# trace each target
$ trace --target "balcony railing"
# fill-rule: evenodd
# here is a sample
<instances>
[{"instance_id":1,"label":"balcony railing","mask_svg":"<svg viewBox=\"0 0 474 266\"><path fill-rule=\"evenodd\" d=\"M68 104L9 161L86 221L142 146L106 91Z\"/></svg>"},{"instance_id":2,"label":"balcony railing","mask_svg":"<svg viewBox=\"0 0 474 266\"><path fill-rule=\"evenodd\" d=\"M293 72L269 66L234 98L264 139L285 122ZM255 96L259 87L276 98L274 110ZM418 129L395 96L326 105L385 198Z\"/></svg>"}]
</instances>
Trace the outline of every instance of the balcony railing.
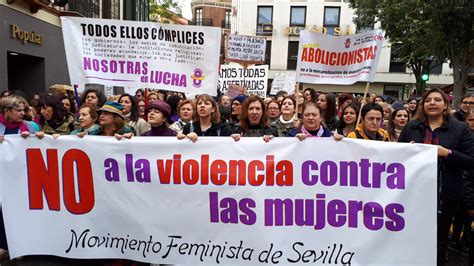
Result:
<instances>
[{"instance_id":1,"label":"balcony railing","mask_svg":"<svg viewBox=\"0 0 474 266\"><path fill-rule=\"evenodd\" d=\"M194 19L190 21L189 25L204 26L213 26L213 19L205 18L204 19L198 20Z\"/></svg>"}]
</instances>

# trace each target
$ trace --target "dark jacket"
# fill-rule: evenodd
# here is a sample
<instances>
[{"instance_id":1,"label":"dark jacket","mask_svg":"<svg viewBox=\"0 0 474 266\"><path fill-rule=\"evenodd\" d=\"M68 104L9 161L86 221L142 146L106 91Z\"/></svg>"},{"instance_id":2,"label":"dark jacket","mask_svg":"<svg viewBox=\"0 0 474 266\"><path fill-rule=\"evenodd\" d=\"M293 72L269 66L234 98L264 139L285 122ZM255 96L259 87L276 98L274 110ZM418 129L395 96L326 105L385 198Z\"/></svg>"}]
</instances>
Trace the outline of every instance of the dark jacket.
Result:
<instances>
[{"instance_id":1,"label":"dark jacket","mask_svg":"<svg viewBox=\"0 0 474 266\"><path fill-rule=\"evenodd\" d=\"M440 128L439 137L440 145L452 151L452 154L445 158L438 157L438 178L441 178L441 194L442 198L456 200L462 199L463 195L463 183L462 174L463 170L468 170L474 168L474 134L471 132L466 124L453 118L448 118ZM425 131L428 127L425 123L417 119L409 122L401 132L398 142L407 142L424 143Z\"/></svg>"},{"instance_id":2,"label":"dark jacket","mask_svg":"<svg viewBox=\"0 0 474 266\"><path fill-rule=\"evenodd\" d=\"M244 137L262 137L266 135L278 136L277 132L274 128L268 127L264 127L260 125L256 125L258 126L251 126L246 130L245 130L240 127L236 128L235 133L240 134Z\"/></svg>"},{"instance_id":3,"label":"dark jacket","mask_svg":"<svg viewBox=\"0 0 474 266\"><path fill-rule=\"evenodd\" d=\"M233 134L234 133L231 127L226 123L217 123L219 124L212 123L211 127L204 132L201 131L200 123L198 120L197 122L189 123L184 127L183 132L186 135L192 132L196 133L199 136L229 136Z\"/></svg>"},{"instance_id":4,"label":"dark jacket","mask_svg":"<svg viewBox=\"0 0 474 266\"><path fill-rule=\"evenodd\" d=\"M177 134L177 132L171 129L165 124L162 125L157 127L153 127L153 125L150 130L143 133L141 136L176 136Z\"/></svg>"},{"instance_id":5,"label":"dark jacket","mask_svg":"<svg viewBox=\"0 0 474 266\"><path fill-rule=\"evenodd\" d=\"M294 137L298 134L301 133L301 128L294 128L286 135L289 137ZM327 128L323 127L324 132L323 133L321 137L329 137L333 136L333 133Z\"/></svg>"}]
</instances>

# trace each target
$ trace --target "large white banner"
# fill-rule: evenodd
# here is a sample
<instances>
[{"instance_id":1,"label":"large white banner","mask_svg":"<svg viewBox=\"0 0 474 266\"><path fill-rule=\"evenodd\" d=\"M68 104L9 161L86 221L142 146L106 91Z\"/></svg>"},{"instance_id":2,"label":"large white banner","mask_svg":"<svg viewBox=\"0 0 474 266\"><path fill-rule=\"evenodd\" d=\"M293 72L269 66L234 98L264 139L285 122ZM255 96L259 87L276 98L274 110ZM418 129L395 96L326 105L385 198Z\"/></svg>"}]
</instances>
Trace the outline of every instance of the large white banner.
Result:
<instances>
[{"instance_id":1,"label":"large white banner","mask_svg":"<svg viewBox=\"0 0 474 266\"><path fill-rule=\"evenodd\" d=\"M383 31L375 30L353 35L348 35L336 36L318 33L307 30L302 30L300 36L298 58L296 75L297 81L306 83L319 84L341 84L348 85L360 81L374 82L376 71L384 39Z\"/></svg>"},{"instance_id":2,"label":"large white banner","mask_svg":"<svg viewBox=\"0 0 474 266\"><path fill-rule=\"evenodd\" d=\"M268 75L268 65L253 66L246 68L240 66L235 64L230 65L221 65L220 72L220 77L218 83L218 88L220 92L224 94L228 91L230 84L236 84L240 86L245 86L247 94L257 94L261 97L265 98L267 93Z\"/></svg>"},{"instance_id":3,"label":"large white banner","mask_svg":"<svg viewBox=\"0 0 474 266\"><path fill-rule=\"evenodd\" d=\"M337 143L330 138L299 141L295 138L276 138L265 144L261 138L243 138L238 143L229 138L200 138L195 144L188 140L178 141L174 138L136 138L120 141L110 137L90 137L62 136L57 141L48 136L43 141L32 137L25 140L18 136L7 136L0 146L0 173L3 183L3 211L10 254L13 258L33 254L43 254L74 258L125 258L144 262L204 264L267 264L390 265L436 265L436 147L427 145L390 143L345 139Z\"/></svg>"},{"instance_id":4,"label":"large white banner","mask_svg":"<svg viewBox=\"0 0 474 266\"><path fill-rule=\"evenodd\" d=\"M215 95L218 77L219 56L221 33L219 28L211 27L186 26L155 23L70 17L61 17L63 37L71 82L83 89L86 84L100 84L112 86L152 88L184 92L192 94L201 94L205 93Z\"/></svg>"}]
</instances>

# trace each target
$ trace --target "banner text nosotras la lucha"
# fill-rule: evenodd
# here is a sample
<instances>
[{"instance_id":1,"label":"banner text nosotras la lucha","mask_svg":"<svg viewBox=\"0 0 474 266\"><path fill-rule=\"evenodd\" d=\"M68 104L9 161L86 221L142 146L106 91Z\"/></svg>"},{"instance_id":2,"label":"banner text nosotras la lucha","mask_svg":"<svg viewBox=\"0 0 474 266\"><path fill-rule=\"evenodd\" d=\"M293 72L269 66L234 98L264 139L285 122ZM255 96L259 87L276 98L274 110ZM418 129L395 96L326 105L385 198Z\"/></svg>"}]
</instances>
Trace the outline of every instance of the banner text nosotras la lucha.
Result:
<instances>
[{"instance_id":1,"label":"banner text nosotras la lucha","mask_svg":"<svg viewBox=\"0 0 474 266\"><path fill-rule=\"evenodd\" d=\"M117 30L117 25L109 25L89 24L81 23L83 36L98 37L110 37L115 38L117 37L129 39L141 39L164 40L169 42L186 43L186 44L203 45L205 40L203 32L199 32L183 31L172 29L153 28L129 26L119 26Z\"/></svg>"}]
</instances>

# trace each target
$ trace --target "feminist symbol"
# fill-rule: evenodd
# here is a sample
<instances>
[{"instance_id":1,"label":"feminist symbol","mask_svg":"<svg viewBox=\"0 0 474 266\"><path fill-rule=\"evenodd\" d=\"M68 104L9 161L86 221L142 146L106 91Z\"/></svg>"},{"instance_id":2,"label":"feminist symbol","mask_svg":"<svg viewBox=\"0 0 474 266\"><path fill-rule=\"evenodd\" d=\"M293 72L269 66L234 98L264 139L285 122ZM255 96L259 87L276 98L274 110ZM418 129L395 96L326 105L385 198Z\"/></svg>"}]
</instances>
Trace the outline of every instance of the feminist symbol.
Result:
<instances>
[{"instance_id":1,"label":"feminist symbol","mask_svg":"<svg viewBox=\"0 0 474 266\"><path fill-rule=\"evenodd\" d=\"M194 73L191 77L193 80L193 86L198 88L201 87L202 83L205 77L203 74L203 72L200 68L196 68L194 71Z\"/></svg>"}]
</instances>

